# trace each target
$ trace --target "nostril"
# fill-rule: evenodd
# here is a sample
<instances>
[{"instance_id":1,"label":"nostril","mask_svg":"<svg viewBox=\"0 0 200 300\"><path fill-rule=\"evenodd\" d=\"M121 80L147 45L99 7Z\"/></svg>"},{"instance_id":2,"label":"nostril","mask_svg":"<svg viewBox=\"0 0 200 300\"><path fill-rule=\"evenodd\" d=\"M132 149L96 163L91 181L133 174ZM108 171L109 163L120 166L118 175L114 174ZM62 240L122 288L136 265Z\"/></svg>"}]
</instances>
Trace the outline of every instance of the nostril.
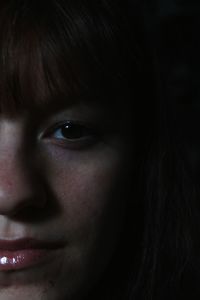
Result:
<instances>
[{"instance_id":1,"label":"nostril","mask_svg":"<svg viewBox=\"0 0 200 300\"><path fill-rule=\"evenodd\" d=\"M12 199L8 199L4 202L0 198L0 215L4 216L10 219L28 223L34 223L43 222L52 218L56 215L60 213L60 208L54 197L51 192L45 189L42 189L42 187L38 187L32 195L32 197L24 199L18 199L18 201L13 202ZM2 204L5 203L5 205Z\"/></svg>"},{"instance_id":2,"label":"nostril","mask_svg":"<svg viewBox=\"0 0 200 300\"><path fill-rule=\"evenodd\" d=\"M37 201L36 197L31 199L26 199L17 204L16 206L6 211L4 211L4 215L6 215L10 217L11 218L15 219L26 220L24 219L31 221L29 220L35 219L37 218L39 214L38 211L43 211L44 205L45 206L43 201ZM43 212L41 213L44 214Z\"/></svg>"},{"instance_id":3,"label":"nostril","mask_svg":"<svg viewBox=\"0 0 200 300\"><path fill-rule=\"evenodd\" d=\"M10 193L10 194L6 192L6 193L0 189L0 215L6 215L11 217L15 216L24 215L29 215L37 213L39 210L42 211L46 205L46 197L40 193L40 196L36 195L38 194L31 193L24 195L26 194Z\"/></svg>"},{"instance_id":4,"label":"nostril","mask_svg":"<svg viewBox=\"0 0 200 300\"><path fill-rule=\"evenodd\" d=\"M23 210L27 210L27 208L42 208L45 206L46 200L45 194L42 190L41 186L31 179L28 175L18 171L17 175L15 169L15 174L10 173L12 172L7 172L6 176L0 176L0 215L12 215L17 213ZM38 197L39 193L41 195Z\"/></svg>"}]
</instances>

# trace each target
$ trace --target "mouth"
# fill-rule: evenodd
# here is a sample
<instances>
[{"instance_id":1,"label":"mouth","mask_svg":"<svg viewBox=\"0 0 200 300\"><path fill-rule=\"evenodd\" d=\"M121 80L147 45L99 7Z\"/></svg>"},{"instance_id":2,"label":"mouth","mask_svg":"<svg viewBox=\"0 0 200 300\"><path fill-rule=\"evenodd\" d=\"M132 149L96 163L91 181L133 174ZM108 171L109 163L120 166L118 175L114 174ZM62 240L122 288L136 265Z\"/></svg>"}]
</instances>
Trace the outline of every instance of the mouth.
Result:
<instances>
[{"instance_id":1,"label":"mouth","mask_svg":"<svg viewBox=\"0 0 200 300\"><path fill-rule=\"evenodd\" d=\"M33 267L39 264L41 264L48 260L55 251L60 249L63 245L61 243L38 240L30 238L22 238L24 239L6 240L0 240L0 271L9 271L22 270L28 268Z\"/></svg>"}]
</instances>

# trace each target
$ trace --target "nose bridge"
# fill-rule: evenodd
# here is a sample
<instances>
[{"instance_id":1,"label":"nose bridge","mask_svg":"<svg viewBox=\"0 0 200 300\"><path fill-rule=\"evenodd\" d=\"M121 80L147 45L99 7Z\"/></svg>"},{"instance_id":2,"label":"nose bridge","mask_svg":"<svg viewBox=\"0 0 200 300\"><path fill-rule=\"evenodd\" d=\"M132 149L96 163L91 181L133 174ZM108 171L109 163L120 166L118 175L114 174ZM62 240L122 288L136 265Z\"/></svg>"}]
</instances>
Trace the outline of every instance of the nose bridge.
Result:
<instances>
[{"instance_id":1,"label":"nose bridge","mask_svg":"<svg viewBox=\"0 0 200 300\"><path fill-rule=\"evenodd\" d=\"M11 213L20 207L25 205L32 198L33 189L31 185L30 174L31 170L28 170L28 167L24 150L24 132L23 127L20 122L7 122L1 123L0 121L0 214L9 214Z\"/></svg>"}]
</instances>

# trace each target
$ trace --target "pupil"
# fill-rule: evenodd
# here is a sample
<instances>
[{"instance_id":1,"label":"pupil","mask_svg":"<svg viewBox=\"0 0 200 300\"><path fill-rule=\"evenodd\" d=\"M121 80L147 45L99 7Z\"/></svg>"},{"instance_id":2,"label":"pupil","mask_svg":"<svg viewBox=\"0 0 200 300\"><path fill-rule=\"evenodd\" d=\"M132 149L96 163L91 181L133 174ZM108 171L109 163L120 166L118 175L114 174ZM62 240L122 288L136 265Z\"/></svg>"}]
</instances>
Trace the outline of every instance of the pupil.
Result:
<instances>
[{"instance_id":1,"label":"pupil","mask_svg":"<svg viewBox=\"0 0 200 300\"><path fill-rule=\"evenodd\" d=\"M63 126L61 130L63 136L68 139L77 139L82 137L83 135L83 130L82 126L73 124L67 124Z\"/></svg>"}]
</instances>

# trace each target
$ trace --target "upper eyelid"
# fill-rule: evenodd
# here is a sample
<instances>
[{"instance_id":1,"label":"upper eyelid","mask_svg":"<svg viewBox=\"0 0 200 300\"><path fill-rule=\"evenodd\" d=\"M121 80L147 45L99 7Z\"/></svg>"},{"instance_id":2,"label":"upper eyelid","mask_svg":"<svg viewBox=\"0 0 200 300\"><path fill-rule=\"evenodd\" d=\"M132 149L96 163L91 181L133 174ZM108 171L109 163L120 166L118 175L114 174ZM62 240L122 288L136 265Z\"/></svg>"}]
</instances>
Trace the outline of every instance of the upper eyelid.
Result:
<instances>
[{"instance_id":1,"label":"upper eyelid","mask_svg":"<svg viewBox=\"0 0 200 300\"><path fill-rule=\"evenodd\" d=\"M53 129L51 130L56 129L58 129L67 124L69 124L77 126L81 126L85 128L91 129L95 127L94 125L84 122L75 120L64 120L66 121L62 121L54 123L52 126L49 127Z\"/></svg>"}]
</instances>

